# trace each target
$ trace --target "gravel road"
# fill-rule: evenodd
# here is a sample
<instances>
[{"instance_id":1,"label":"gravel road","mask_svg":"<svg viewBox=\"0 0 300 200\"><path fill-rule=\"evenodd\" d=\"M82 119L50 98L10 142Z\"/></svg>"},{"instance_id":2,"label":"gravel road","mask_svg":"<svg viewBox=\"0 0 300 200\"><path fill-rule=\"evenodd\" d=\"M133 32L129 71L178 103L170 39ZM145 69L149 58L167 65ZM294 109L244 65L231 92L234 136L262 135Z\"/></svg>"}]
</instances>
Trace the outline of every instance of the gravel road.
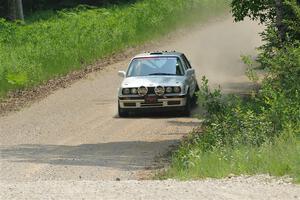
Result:
<instances>
[{"instance_id":1,"label":"gravel road","mask_svg":"<svg viewBox=\"0 0 300 200\"><path fill-rule=\"evenodd\" d=\"M300 199L300 187L291 184L280 180L276 180L266 176L257 176L253 177L238 177L230 179L218 180L209 180L198 181L180 182L172 180L160 181L134 181L136 180L118 182L114 181L47 181L30 183L8 184L0 184L0 189L4 191L2 194L3 199L12 199L18 197L18 199L99 199L107 200L112 199L127 200L137 200L141 199L146 200L158 200L162 199L183 200L181 199L196 200L203 199L212 200L216 199L221 200L230 200L234 199L238 200L259 199L274 200L278 199L283 200L296 200Z\"/></svg>"},{"instance_id":2,"label":"gravel road","mask_svg":"<svg viewBox=\"0 0 300 200\"><path fill-rule=\"evenodd\" d=\"M288 198L295 198L299 192L299 187L291 185L281 185L276 182L270 185L259 182L241 179L220 181L178 182L174 181L136 181L146 176L154 169L161 167L156 158L164 154L194 127L200 123L198 119L193 117L188 118L169 115L150 115L140 116L123 119L117 117L117 106L116 91L121 80L117 75L117 71L126 69L129 59L124 61L108 66L104 70L90 74L87 78L78 81L67 88L57 90L46 98L17 112L10 113L0 118L0 149L1 153L0 162L0 191L2 199L28 199L61 198L82 199L86 197L90 199L123 199L120 193L124 193L125 197L129 199L155 199L167 197L174 199L197 199L201 197L211 199L248 199L260 197L266 199L274 197L281 199ZM198 78L205 74L214 85L221 84L225 91L241 91L249 87L249 83L243 74L245 69L239 58L240 54L248 54L255 55L254 48L258 46L261 42L257 34L263 28L256 24L248 21L242 23L234 24L232 18L228 17L208 24L198 26L188 31L182 31L148 50L176 50L185 52L196 69ZM118 178L122 182L114 182Z\"/></svg>"}]
</instances>

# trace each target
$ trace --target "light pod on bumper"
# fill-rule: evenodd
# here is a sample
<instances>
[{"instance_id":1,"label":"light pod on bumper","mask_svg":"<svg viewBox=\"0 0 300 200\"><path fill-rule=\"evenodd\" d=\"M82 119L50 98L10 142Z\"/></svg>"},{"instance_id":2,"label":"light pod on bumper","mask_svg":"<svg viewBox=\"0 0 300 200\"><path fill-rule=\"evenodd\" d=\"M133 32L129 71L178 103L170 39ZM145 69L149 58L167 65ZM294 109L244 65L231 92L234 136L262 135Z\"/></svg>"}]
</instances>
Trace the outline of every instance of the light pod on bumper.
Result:
<instances>
[{"instance_id":1,"label":"light pod on bumper","mask_svg":"<svg viewBox=\"0 0 300 200\"><path fill-rule=\"evenodd\" d=\"M144 86L142 86L138 88L138 93L140 96L144 96L148 93L148 89Z\"/></svg>"},{"instance_id":2,"label":"light pod on bumper","mask_svg":"<svg viewBox=\"0 0 300 200\"><path fill-rule=\"evenodd\" d=\"M165 91L164 87L160 86L156 86L158 87L155 87L155 94L159 96L163 96L165 92Z\"/></svg>"}]
</instances>

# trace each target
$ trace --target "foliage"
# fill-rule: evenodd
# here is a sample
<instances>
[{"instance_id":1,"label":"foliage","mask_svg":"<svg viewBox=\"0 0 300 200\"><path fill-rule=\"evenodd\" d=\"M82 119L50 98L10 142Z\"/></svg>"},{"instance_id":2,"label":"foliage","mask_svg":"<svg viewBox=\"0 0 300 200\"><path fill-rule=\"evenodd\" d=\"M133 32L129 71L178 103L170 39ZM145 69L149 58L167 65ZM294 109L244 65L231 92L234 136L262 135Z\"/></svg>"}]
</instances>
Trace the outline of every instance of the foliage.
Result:
<instances>
[{"instance_id":1,"label":"foliage","mask_svg":"<svg viewBox=\"0 0 300 200\"><path fill-rule=\"evenodd\" d=\"M258 61L259 65L257 68L249 57L243 55L242 60L250 67L246 73L253 82L258 84L258 78L255 72L255 68L265 69L266 75L259 88L247 100L236 96L225 96L220 93L220 89L210 92L207 79L203 78L201 89L199 93L199 102L206 111L204 116L205 118L201 133L196 132L191 134L188 140L184 141L179 149L172 157L172 166L166 175L179 178L224 177L231 173L238 175L245 174L267 173L278 176L289 175L293 177L295 181L300 182L300 73L300 41L299 32L300 12L299 1L293 0L256 0L248 1L232 0L232 12L237 22L247 17L265 23L267 27L262 36L267 43L260 48L261 52ZM285 27L285 41L281 37L281 31L278 22L280 18ZM282 2L283 15L279 12L276 3Z\"/></svg>"},{"instance_id":2,"label":"foliage","mask_svg":"<svg viewBox=\"0 0 300 200\"><path fill-rule=\"evenodd\" d=\"M227 2L220 0L191 0L187 1L183 0L167 0L163 1L155 0L143 0L131 5L116 6L108 8L93 8L80 6L72 10L60 11L49 19L45 20L36 21L26 24L13 23L0 19L0 96L5 95L8 91L20 88L29 87L41 83L54 77L63 75L111 54L117 52L130 46L134 46L161 35L183 23L194 20L202 20L210 16L214 16L218 13L222 13L227 7Z\"/></svg>"},{"instance_id":3,"label":"foliage","mask_svg":"<svg viewBox=\"0 0 300 200\"><path fill-rule=\"evenodd\" d=\"M245 17L249 17L253 20L258 20L263 24L267 25L267 29L263 35L263 39L268 43L264 46L269 48L268 53L271 52L270 48L273 47L277 48L280 47L282 42L292 42L300 39L300 6L300 1L294 0L249 0L243 1L237 0L233 0L231 4L232 8L232 12L234 17L236 21L242 21Z\"/></svg>"},{"instance_id":4,"label":"foliage","mask_svg":"<svg viewBox=\"0 0 300 200\"><path fill-rule=\"evenodd\" d=\"M244 1L236 0L232 0L231 7L232 5L232 11L236 21L240 21L244 20L245 17L249 17L253 20L258 20L262 23L269 22L270 20L274 20L275 16L276 16L275 5L275 1L273 0L254 0L250 1L248 0Z\"/></svg>"},{"instance_id":5,"label":"foliage","mask_svg":"<svg viewBox=\"0 0 300 200\"><path fill-rule=\"evenodd\" d=\"M216 178L222 178L227 176L230 174L239 175L269 174L279 176L290 175L296 182L300 182L300 163L299 159L300 155L300 144L293 139L287 140L282 137L271 143L265 143L260 147L245 147L241 146L237 148L216 148L210 151L205 152L195 148L186 149L182 148L178 152L178 157L172 159L172 166L164 176L165 178L170 177L184 179L196 179L209 177Z\"/></svg>"},{"instance_id":6,"label":"foliage","mask_svg":"<svg viewBox=\"0 0 300 200\"><path fill-rule=\"evenodd\" d=\"M79 5L100 6L118 5L123 4L127 4L136 2L136 0L22 0L25 13L26 17L36 13L37 12L42 12L46 10L60 10L64 9L73 8ZM6 17L8 13L7 12L9 11L9 7L8 2L13 0L0 0L0 17Z\"/></svg>"},{"instance_id":7,"label":"foliage","mask_svg":"<svg viewBox=\"0 0 300 200\"><path fill-rule=\"evenodd\" d=\"M223 177L231 173L238 175L247 173L248 174L267 173L280 176L288 174L295 178L295 181L300 182L300 98L299 90L300 86L300 48L296 45L292 45L278 51L275 58L270 59L266 57L267 68L269 72L263 82L259 91L252 97L246 100L236 96L223 96L219 89L211 91L208 86L208 80L203 77L199 95L199 102L206 111L205 119L201 132L192 133L188 139L184 141L179 149L173 156L171 169L167 172L167 176L182 178Z\"/></svg>"},{"instance_id":8,"label":"foliage","mask_svg":"<svg viewBox=\"0 0 300 200\"><path fill-rule=\"evenodd\" d=\"M202 78L202 84L201 84L197 95L198 97L198 106L203 110L206 112L204 113L208 121L213 115L217 115L223 112L224 108L224 106L222 102L222 97L220 88L218 89L216 89L212 92L209 87L208 84L208 80L204 75Z\"/></svg>"}]
</instances>

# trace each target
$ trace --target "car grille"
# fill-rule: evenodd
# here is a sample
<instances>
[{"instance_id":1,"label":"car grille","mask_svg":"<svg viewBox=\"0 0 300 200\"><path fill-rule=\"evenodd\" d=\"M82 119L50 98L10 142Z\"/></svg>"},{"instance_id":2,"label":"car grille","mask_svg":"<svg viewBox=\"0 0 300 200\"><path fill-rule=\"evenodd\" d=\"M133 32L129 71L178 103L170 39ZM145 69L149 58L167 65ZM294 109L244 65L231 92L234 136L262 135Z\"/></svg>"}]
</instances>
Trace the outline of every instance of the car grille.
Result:
<instances>
[{"instance_id":1,"label":"car grille","mask_svg":"<svg viewBox=\"0 0 300 200\"><path fill-rule=\"evenodd\" d=\"M148 87L148 94L147 92L148 96L150 94L155 94L155 87Z\"/></svg>"},{"instance_id":2,"label":"car grille","mask_svg":"<svg viewBox=\"0 0 300 200\"><path fill-rule=\"evenodd\" d=\"M162 107L163 105L163 103L162 102L159 102L151 104L141 103L141 107Z\"/></svg>"}]
</instances>

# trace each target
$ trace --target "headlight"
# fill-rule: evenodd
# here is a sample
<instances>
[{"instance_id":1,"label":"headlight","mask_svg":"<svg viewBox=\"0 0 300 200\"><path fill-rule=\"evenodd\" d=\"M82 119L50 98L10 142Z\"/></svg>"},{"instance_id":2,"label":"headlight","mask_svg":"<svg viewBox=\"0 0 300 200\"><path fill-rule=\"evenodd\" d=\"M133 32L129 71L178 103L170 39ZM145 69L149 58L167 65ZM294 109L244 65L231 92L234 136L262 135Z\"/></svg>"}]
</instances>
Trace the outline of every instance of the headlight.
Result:
<instances>
[{"instance_id":1,"label":"headlight","mask_svg":"<svg viewBox=\"0 0 300 200\"><path fill-rule=\"evenodd\" d=\"M155 94L159 96L160 96L164 95L165 91L164 87L160 86L156 86L158 87L155 87Z\"/></svg>"},{"instance_id":2,"label":"headlight","mask_svg":"<svg viewBox=\"0 0 300 200\"><path fill-rule=\"evenodd\" d=\"M176 93L180 93L181 91L181 87L176 86L176 87L173 88L174 92Z\"/></svg>"},{"instance_id":3,"label":"headlight","mask_svg":"<svg viewBox=\"0 0 300 200\"><path fill-rule=\"evenodd\" d=\"M148 89L146 87L142 86L138 88L138 93L140 96L144 96L148 93Z\"/></svg>"},{"instance_id":4,"label":"headlight","mask_svg":"<svg viewBox=\"0 0 300 200\"><path fill-rule=\"evenodd\" d=\"M136 88L132 88L131 90L131 94L137 94L138 92Z\"/></svg>"},{"instance_id":5,"label":"headlight","mask_svg":"<svg viewBox=\"0 0 300 200\"><path fill-rule=\"evenodd\" d=\"M166 93L172 93L173 90L172 87L167 87L166 89Z\"/></svg>"},{"instance_id":6,"label":"headlight","mask_svg":"<svg viewBox=\"0 0 300 200\"><path fill-rule=\"evenodd\" d=\"M130 93L130 89L129 88L125 88L122 90L122 94L125 95L129 95Z\"/></svg>"}]
</instances>

